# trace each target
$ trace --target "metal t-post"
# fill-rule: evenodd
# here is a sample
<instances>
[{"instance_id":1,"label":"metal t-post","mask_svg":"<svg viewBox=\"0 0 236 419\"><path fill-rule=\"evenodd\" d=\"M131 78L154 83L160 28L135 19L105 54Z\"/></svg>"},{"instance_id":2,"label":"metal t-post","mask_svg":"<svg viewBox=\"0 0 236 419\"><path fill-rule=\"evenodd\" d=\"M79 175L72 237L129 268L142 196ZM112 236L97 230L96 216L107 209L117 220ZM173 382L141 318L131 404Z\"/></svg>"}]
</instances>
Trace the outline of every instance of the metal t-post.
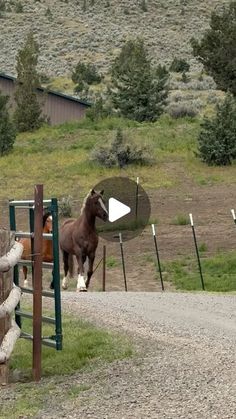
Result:
<instances>
[{"instance_id":1,"label":"metal t-post","mask_svg":"<svg viewBox=\"0 0 236 419\"><path fill-rule=\"evenodd\" d=\"M119 233L119 238L121 253L122 261L123 275L124 277L125 291L127 291L127 284L126 275L125 264L124 257L123 246L122 235L123 234Z\"/></svg>"},{"instance_id":2,"label":"metal t-post","mask_svg":"<svg viewBox=\"0 0 236 419\"><path fill-rule=\"evenodd\" d=\"M199 270L201 281L202 289L205 290L205 287L202 272L200 258L198 249L196 236L195 231L193 220L192 214L189 214L192 230L194 241L196 252L198 264Z\"/></svg>"},{"instance_id":3,"label":"metal t-post","mask_svg":"<svg viewBox=\"0 0 236 419\"><path fill-rule=\"evenodd\" d=\"M135 204L135 219L137 223L138 217L138 206L139 190L139 177L137 177L136 182L136 189Z\"/></svg>"},{"instance_id":4,"label":"metal t-post","mask_svg":"<svg viewBox=\"0 0 236 419\"><path fill-rule=\"evenodd\" d=\"M158 265L160 277L161 283L162 291L164 291L164 286L162 274L161 266L160 262L159 253L158 249L156 235L155 226L156 225L152 224L152 230L154 241L156 253Z\"/></svg>"}]
</instances>

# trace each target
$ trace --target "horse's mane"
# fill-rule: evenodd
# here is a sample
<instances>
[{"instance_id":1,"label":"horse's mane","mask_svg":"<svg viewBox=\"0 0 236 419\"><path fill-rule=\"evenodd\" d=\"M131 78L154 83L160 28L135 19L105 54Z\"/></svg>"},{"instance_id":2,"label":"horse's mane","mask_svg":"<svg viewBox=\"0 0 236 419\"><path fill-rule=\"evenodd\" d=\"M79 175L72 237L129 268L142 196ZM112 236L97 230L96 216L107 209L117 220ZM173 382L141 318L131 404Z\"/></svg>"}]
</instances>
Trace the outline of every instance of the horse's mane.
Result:
<instances>
[{"instance_id":1,"label":"horse's mane","mask_svg":"<svg viewBox=\"0 0 236 419\"><path fill-rule=\"evenodd\" d=\"M84 209L86 205L86 203L91 194L91 191L89 191L87 195L85 197L83 201L82 207L81 208L81 212L80 213L82 214Z\"/></svg>"},{"instance_id":2,"label":"horse's mane","mask_svg":"<svg viewBox=\"0 0 236 419\"><path fill-rule=\"evenodd\" d=\"M45 225L46 221L48 217L52 215L51 212L47 211L49 212L44 213L43 218L43 228Z\"/></svg>"}]
</instances>

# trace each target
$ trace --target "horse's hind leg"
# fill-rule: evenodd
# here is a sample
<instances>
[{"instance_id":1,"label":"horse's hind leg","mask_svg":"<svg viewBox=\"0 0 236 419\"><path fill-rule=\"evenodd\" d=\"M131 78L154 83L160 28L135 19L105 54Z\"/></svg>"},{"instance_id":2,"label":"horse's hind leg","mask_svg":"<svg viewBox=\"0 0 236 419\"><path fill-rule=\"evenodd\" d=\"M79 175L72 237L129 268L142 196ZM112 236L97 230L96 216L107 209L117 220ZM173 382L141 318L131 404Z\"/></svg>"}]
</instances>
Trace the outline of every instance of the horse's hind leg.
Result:
<instances>
[{"instance_id":1,"label":"horse's hind leg","mask_svg":"<svg viewBox=\"0 0 236 419\"><path fill-rule=\"evenodd\" d=\"M90 280L92 276L93 272L93 266L95 257L95 253L93 253L88 256L88 270L87 275L86 288L88 288L90 283Z\"/></svg>"},{"instance_id":2,"label":"horse's hind leg","mask_svg":"<svg viewBox=\"0 0 236 419\"><path fill-rule=\"evenodd\" d=\"M63 255L64 271L64 277L62 281L62 287L64 290L68 288L68 279L69 263L69 253L68 253L65 251L63 251Z\"/></svg>"}]
</instances>

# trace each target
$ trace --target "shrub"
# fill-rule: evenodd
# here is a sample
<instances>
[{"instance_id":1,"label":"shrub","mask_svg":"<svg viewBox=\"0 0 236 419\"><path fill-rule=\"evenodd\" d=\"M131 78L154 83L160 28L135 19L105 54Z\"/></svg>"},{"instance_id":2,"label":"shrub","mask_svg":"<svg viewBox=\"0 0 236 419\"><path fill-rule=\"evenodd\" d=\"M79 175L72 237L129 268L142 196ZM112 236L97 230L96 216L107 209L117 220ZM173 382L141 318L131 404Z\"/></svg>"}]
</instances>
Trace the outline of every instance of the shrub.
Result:
<instances>
[{"instance_id":1,"label":"shrub","mask_svg":"<svg viewBox=\"0 0 236 419\"><path fill-rule=\"evenodd\" d=\"M22 5L21 1L19 1L15 3L15 12L18 13L23 13L24 9L23 11L23 3Z\"/></svg>"},{"instance_id":2,"label":"shrub","mask_svg":"<svg viewBox=\"0 0 236 419\"><path fill-rule=\"evenodd\" d=\"M223 102L217 106L217 111L216 116L211 119L206 118L201 125L201 130L198 139L198 149L200 158L209 165L229 165L236 157L236 101L232 96L228 94Z\"/></svg>"},{"instance_id":3,"label":"shrub","mask_svg":"<svg viewBox=\"0 0 236 419\"><path fill-rule=\"evenodd\" d=\"M176 118L190 117L194 118L193 117L197 116L198 112L198 110L191 105L186 103L180 103L178 104L173 104L169 105L167 109L167 113L173 118L178 119Z\"/></svg>"},{"instance_id":4,"label":"shrub","mask_svg":"<svg viewBox=\"0 0 236 419\"><path fill-rule=\"evenodd\" d=\"M108 168L116 166L122 168L130 164L134 163L143 165L146 164L150 164L151 160L149 150L144 146L138 146L129 140L125 139L121 129L118 129L115 137L113 141L107 146L101 146L93 151L91 155L91 159Z\"/></svg>"},{"instance_id":5,"label":"shrub","mask_svg":"<svg viewBox=\"0 0 236 419\"><path fill-rule=\"evenodd\" d=\"M0 0L0 12L4 12L6 9L6 5L4 0Z\"/></svg>"},{"instance_id":6,"label":"shrub","mask_svg":"<svg viewBox=\"0 0 236 419\"><path fill-rule=\"evenodd\" d=\"M104 101L101 97L95 101L91 108L90 107L86 113L86 117L90 119L92 121L94 121L105 118L111 115L112 113L112 109L110 109L105 103Z\"/></svg>"},{"instance_id":7,"label":"shrub","mask_svg":"<svg viewBox=\"0 0 236 419\"><path fill-rule=\"evenodd\" d=\"M178 225L186 225L190 224L190 221L188 216L182 214L178 214L174 219L171 224Z\"/></svg>"},{"instance_id":8,"label":"shrub","mask_svg":"<svg viewBox=\"0 0 236 419\"><path fill-rule=\"evenodd\" d=\"M147 12L148 11L147 6L146 0L141 0L140 5L141 9L143 12Z\"/></svg>"},{"instance_id":9,"label":"shrub","mask_svg":"<svg viewBox=\"0 0 236 419\"><path fill-rule=\"evenodd\" d=\"M177 72L181 73L188 72L190 68L190 66L185 59L179 59L175 57L170 66L170 71L173 72Z\"/></svg>"},{"instance_id":10,"label":"shrub","mask_svg":"<svg viewBox=\"0 0 236 419\"><path fill-rule=\"evenodd\" d=\"M70 196L66 196L68 197L63 197L63 198L59 200L59 216L62 217L72 217L72 197Z\"/></svg>"}]
</instances>

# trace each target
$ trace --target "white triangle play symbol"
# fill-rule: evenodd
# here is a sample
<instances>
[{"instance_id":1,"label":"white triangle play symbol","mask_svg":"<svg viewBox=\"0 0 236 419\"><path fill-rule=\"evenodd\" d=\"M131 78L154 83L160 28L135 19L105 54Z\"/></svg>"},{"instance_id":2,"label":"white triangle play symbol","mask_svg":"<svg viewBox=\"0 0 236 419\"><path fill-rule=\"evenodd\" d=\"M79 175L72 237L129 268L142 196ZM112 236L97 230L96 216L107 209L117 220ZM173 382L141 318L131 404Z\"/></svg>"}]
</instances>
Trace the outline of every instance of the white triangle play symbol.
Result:
<instances>
[{"instance_id":1,"label":"white triangle play symbol","mask_svg":"<svg viewBox=\"0 0 236 419\"><path fill-rule=\"evenodd\" d=\"M112 222L116 221L117 219L121 218L131 212L131 208L119 201L114 198L110 198L109 201L108 209L109 211L109 221Z\"/></svg>"}]
</instances>

